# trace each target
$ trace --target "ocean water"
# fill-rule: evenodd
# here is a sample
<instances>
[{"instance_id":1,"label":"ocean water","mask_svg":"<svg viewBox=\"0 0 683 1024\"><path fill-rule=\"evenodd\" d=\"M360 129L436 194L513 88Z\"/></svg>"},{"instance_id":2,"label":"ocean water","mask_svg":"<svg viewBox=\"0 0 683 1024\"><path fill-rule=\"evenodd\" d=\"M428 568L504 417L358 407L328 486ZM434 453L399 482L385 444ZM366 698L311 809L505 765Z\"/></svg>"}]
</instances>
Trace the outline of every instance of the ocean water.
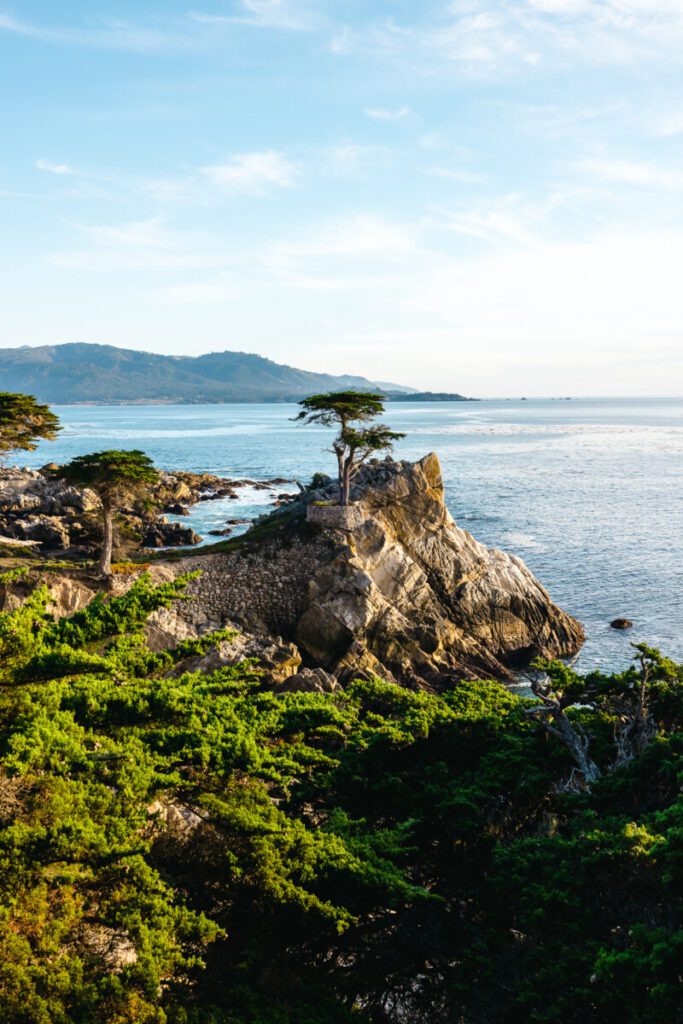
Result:
<instances>
[{"instance_id":1,"label":"ocean water","mask_svg":"<svg viewBox=\"0 0 683 1024\"><path fill-rule=\"evenodd\" d=\"M483 401L476 403L398 403L388 406L384 421L408 436L395 448L398 457L414 459L436 450L442 463L448 507L457 522L486 544L513 552L523 559L561 606L584 622L588 637L579 661L581 669L624 667L632 656L631 642L646 642L683 661L683 399L590 400ZM56 407L64 428L57 442L45 443L21 461L33 466L104 448L142 448L162 467L257 479L288 477L307 482L316 470L334 473L334 459L326 450L332 433L321 428L303 427L291 421L297 407L285 405L214 405L200 406ZM284 486L271 493L245 488L238 501L224 500L199 504L185 521L203 534L232 518L260 515ZM609 622L619 615L634 620L634 628L625 634L610 629Z\"/></svg>"}]
</instances>

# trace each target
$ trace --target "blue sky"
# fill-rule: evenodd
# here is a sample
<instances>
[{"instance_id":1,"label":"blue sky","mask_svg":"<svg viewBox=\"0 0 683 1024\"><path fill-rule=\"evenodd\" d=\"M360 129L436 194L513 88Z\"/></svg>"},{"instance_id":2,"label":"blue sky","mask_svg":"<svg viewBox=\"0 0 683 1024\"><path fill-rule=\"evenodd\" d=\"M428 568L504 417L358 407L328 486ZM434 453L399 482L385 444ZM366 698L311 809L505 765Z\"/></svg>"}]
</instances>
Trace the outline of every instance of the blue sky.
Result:
<instances>
[{"instance_id":1,"label":"blue sky","mask_svg":"<svg viewBox=\"0 0 683 1024\"><path fill-rule=\"evenodd\" d=\"M0 346L89 341L177 354L230 348L255 351L292 365L481 394L683 394L683 0L471 0L410 2L298 0L83 2L0 0Z\"/></svg>"}]
</instances>

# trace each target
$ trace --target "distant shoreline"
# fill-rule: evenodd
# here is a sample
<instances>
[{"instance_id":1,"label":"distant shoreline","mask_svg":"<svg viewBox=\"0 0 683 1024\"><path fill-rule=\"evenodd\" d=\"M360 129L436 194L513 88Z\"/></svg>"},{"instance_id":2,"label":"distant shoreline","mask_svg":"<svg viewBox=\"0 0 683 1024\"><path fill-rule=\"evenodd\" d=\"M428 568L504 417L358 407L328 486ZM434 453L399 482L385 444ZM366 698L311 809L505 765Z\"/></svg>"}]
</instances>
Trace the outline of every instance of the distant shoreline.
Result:
<instances>
[{"instance_id":1,"label":"distant shoreline","mask_svg":"<svg viewBox=\"0 0 683 1024\"><path fill-rule=\"evenodd\" d=\"M63 407L89 408L104 407L153 407L188 406L255 405L281 405L296 404L301 401L302 396L293 396L288 398L266 399L247 399L224 401L209 400L201 401L193 401L177 399L160 400L96 401L66 402L52 401L47 404ZM387 403L400 402L436 403L441 402L479 402L483 399L455 395L447 397L427 392L411 394L384 396Z\"/></svg>"}]
</instances>

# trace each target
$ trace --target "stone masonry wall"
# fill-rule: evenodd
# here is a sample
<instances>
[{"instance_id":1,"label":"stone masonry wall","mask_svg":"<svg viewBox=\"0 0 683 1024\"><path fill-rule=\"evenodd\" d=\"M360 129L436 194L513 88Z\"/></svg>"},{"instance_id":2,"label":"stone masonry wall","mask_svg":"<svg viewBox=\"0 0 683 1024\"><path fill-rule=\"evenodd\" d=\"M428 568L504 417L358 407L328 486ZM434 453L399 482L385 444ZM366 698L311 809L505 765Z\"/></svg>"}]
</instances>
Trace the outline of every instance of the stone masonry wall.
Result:
<instances>
[{"instance_id":1,"label":"stone masonry wall","mask_svg":"<svg viewBox=\"0 0 683 1024\"><path fill-rule=\"evenodd\" d=\"M275 544L248 551L229 552L184 559L174 565L174 575L200 570L203 575L190 583L187 592L190 599L179 603L174 612L182 623L200 632L219 628L229 622L246 629L289 637L302 610L309 580L317 568L332 555L332 544L322 536L319 540L302 542L293 538L290 545Z\"/></svg>"}]
</instances>

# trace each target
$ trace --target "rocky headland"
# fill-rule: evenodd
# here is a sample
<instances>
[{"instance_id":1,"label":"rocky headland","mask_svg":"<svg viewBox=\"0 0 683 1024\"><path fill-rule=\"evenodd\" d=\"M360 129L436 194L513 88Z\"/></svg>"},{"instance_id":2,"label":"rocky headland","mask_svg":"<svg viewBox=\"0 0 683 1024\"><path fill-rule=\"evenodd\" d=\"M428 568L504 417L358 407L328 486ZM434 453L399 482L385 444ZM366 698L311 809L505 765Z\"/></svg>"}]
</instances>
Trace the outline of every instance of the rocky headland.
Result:
<instances>
[{"instance_id":1,"label":"rocky headland","mask_svg":"<svg viewBox=\"0 0 683 1024\"><path fill-rule=\"evenodd\" d=\"M231 624L254 635L275 637L290 650L293 675L297 656L304 667L320 669L342 682L358 674L375 675L413 687L444 688L460 677L512 679L513 672L537 656L569 656L577 651L585 638L580 624L560 609L519 558L484 546L457 525L446 508L439 458L432 453L415 464L390 460L368 464L354 481L352 528L317 525L315 511L334 499L335 483L309 490L259 523L236 548L155 567L158 574L200 569L202 574L189 585L190 598L167 616L166 627L172 634L179 624L200 631Z\"/></svg>"},{"instance_id":2,"label":"rocky headland","mask_svg":"<svg viewBox=\"0 0 683 1024\"><path fill-rule=\"evenodd\" d=\"M432 453L416 463L374 460L362 468L353 485L351 509L343 513L334 505L336 483L319 475L308 489L262 518L244 535L201 553L152 560L150 572L157 581L200 570L189 584L186 599L152 617L149 635L154 647L174 646L180 639L229 626L239 631L239 640L222 642L205 657L212 668L253 656L273 685L328 690L354 677L376 675L414 688L445 689L459 678L510 678L536 656L571 656L585 639L581 625L559 608L519 558L483 545L456 524L446 507L439 458ZM1 531L27 537L49 527L64 546L87 530L94 499L50 480L47 474L22 472L18 482L6 472L0 488ZM158 506L169 510L230 493L238 482L180 473L163 475L155 498ZM68 614L90 601L99 587L94 579L65 572L49 579L57 613ZM160 525L139 520L131 527L143 537ZM115 591L127 587L135 573L115 579Z\"/></svg>"}]
</instances>

